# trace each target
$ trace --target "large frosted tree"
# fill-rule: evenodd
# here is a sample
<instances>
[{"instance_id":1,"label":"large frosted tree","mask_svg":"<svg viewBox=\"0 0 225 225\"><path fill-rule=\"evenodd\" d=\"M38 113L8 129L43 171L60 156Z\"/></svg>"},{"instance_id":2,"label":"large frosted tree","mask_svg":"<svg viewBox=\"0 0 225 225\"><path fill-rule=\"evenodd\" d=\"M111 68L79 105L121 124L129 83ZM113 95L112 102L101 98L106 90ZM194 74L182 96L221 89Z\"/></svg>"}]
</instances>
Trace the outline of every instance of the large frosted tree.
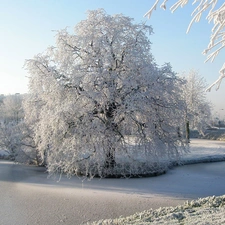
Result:
<instances>
[{"instance_id":1,"label":"large frosted tree","mask_svg":"<svg viewBox=\"0 0 225 225\"><path fill-rule=\"evenodd\" d=\"M37 55L34 59L27 60L26 67L30 75L30 93L25 105L26 121L32 129L34 142L50 173L61 172L71 175L80 174L88 176L97 175L104 176L113 175L144 174L166 169L166 162L179 160L185 142L182 136L182 131L177 128L183 126L184 103L181 98L180 81L172 71L170 65L166 64L159 69L155 63L150 50L150 42L146 34L152 33L152 28L144 24L134 24L131 18L120 15L109 16L102 10L88 11L87 19L82 21L75 26L73 35L66 30L57 31L56 38L56 46L48 48L45 53Z\"/></svg>"},{"instance_id":2,"label":"large frosted tree","mask_svg":"<svg viewBox=\"0 0 225 225\"><path fill-rule=\"evenodd\" d=\"M177 0L169 9L173 12L179 8L179 7L183 7L192 1L192 4L197 4L195 8L192 13L193 17L187 29L188 33L191 27L194 22L199 22L204 12L208 12L206 19L214 24L212 30L212 34L211 34L209 43L207 47L203 52L203 54L208 54L206 62L210 60L213 61L215 58L224 47L225 45L225 2L221 0L222 1L214 0L191 0L193 1L185 0ZM167 0L156 0L152 7L145 15L145 16L150 18L152 13L156 8L159 4L160 1L161 3L160 7L166 10L167 6ZM225 76L225 62L219 72L220 74L219 78L212 84L206 89L210 91L213 86L217 85L218 89L222 80Z\"/></svg>"}]
</instances>

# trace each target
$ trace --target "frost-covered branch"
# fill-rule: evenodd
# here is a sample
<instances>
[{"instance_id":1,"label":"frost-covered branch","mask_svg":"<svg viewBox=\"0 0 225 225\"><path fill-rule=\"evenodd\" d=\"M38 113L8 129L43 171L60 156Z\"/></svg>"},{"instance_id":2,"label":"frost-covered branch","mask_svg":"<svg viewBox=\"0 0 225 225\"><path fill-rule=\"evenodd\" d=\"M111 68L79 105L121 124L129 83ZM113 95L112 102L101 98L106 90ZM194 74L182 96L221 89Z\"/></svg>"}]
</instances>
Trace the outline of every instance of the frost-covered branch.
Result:
<instances>
[{"instance_id":1,"label":"frost-covered branch","mask_svg":"<svg viewBox=\"0 0 225 225\"><path fill-rule=\"evenodd\" d=\"M189 32L191 27L194 22L199 22L203 13L206 11L208 11L206 18L208 21L213 23L212 33L210 39L209 43L207 47L203 52L203 55L208 54L207 58L205 62L211 60L212 62L219 53L225 46L225 29L224 31L225 23L225 2L220 1L216 0L193 0L192 3L193 5L199 3L195 8L192 13L192 19L187 29L187 33ZM219 71L220 75L219 78L211 85L207 89L209 92L213 86L217 86L217 90L219 88L222 80L225 76L225 63ZM173 12L179 8L185 6L192 1L186 0L177 0L170 8L171 12ZM155 10L158 5L160 1L156 0L153 6L144 16L150 18L152 14L153 10ZM163 0L160 7L166 10L166 5L168 0ZM210 51L214 51L213 52L209 54Z\"/></svg>"}]
</instances>

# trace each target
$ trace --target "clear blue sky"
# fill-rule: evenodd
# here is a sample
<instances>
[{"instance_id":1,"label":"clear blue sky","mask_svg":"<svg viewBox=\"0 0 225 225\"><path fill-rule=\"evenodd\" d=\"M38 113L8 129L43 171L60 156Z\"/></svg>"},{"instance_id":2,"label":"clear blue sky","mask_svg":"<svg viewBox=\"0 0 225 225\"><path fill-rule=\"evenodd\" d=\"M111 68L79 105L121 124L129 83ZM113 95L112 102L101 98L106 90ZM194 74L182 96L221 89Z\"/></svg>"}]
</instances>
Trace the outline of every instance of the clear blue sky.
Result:
<instances>
[{"instance_id":1,"label":"clear blue sky","mask_svg":"<svg viewBox=\"0 0 225 225\"><path fill-rule=\"evenodd\" d=\"M191 19L190 15L193 8L191 4L182 9L177 10L173 15L169 10L164 11L158 8L153 14L150 20L142 16L151 8L154 1L150 0L143 1L137 0L0 0L0 79L0 93L6 94L23 93L27 92L28 75L23 68L24 61L31 58L35 55L42 52L49 46L54 44L54 34L53 30L58 30L67 27L73 28L79 21L85 19L87 10L102 8L109 14L122 14L134 18L135 22L147 21L147 25L152 25L154 32L150 37L152 44L152 52L158 64L161 65L166 62L170 62L175 72L189 71L191 69L195 69L199 71L200 75L205 77L207 83L210 84L218 78L219 74L218 72L224 61L225 57L224 51L219 55L213 63L204 63L205 57L201 54L208 43L212 26L203 17L200 23L194 24L189 34L186 34L186 29ZM213 103L218 113L222 114L222 108L225 112L224 96L225 98L225 80L218 91L213 90L207 95L209 100Z\"/></svg>"}]
</instances>

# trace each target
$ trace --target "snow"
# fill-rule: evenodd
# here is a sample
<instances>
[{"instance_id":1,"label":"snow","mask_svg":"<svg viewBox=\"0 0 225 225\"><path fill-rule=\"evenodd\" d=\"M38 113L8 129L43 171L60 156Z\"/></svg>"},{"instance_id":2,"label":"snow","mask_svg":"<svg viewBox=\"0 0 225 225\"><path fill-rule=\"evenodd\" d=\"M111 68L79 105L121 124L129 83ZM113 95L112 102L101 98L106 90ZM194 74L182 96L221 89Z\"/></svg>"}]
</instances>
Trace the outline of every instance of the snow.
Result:
<instances>
[{"instance_id":1,"label":"snow","mask_svg":"<svg viewBox=\"0 0 225 225\"><path fill-rule=\"evenodd\" d=\"M224 171L225 162L207 163L203 163L181 166L170 169L166 174L156 177L124 179L101 179L95 178L91 180L84 180L77 177L73 177L69 179L63 176L58 183L58 177L46 179L48 174L44 173L44 168L20 165L7 161L0 161L0 194L1 198L0 213L1 223L5 225L19 224L86 224L87 222L95 224L148 224L151 217L153 224L179 224L180 220L182 224L203 224L207 221L211 224L219 224L224 223L224 211L225 169ZM183 162L187 163L196 162L196 160L209 159L223 159L225 152L225 142L193 139L191 142L191 147L189 155L185 156ZM222 202L219 206L216 202ZM217 197L207 197L209 196L219 196Z\"/></svg>"},{"instance_id":2,"label":"snow","mask_svg":"<svg viewBox=\"0 0 225 225\"><path fill-rule=\"evenodd\" d=\"M198 163L202 162L225 161L225 142L209 140L197 139L192 139L191 142L190 149L190 153L184 156L182 160L182 163L185 164L189 164Z\"/></svg>"},{"instance_id":3,"label":"snow","mask_svg":"<svg viewBox=\"0 0 225 225\"><path fill-rule=\"evenodd\" d=\"M225 224L225 219L224 215L225 211L225 194L224 196L216 197L214 196L200 199L193 201L188 202L188 201L184 204L180 206L174 207L168 207L160 208L156 210L149 210L139 213L133 215L125 218L120 218L113 220L112 219L91 223L94 225L105 225L112 224L110 225L127 224L145 225L150 224L181 224L195 225L212 224Z\"/></svg>"}]
</instances>

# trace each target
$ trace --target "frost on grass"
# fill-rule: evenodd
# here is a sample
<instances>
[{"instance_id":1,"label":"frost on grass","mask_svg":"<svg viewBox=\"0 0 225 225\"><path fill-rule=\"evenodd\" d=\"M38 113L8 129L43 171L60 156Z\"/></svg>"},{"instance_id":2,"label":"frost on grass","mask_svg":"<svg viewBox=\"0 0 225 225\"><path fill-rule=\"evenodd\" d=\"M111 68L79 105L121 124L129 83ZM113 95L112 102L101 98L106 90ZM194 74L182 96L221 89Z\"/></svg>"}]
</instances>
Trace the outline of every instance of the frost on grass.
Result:
<instances>
[{"instance_id":1,"label":"frost on grass","mask_svg":"<svg viewBox=\"0 0 225 225\"><path fill-rule=\"evenodd\" d=\"M188 201L184 204L176 207L165 207L154 210L152 209L141 212L125 218L121 217L116 219L110 219L98 221L99 222L88 223L88 225L116 225L133 224L137 225L158 224L186 224L190 225L199 224L225 224L225 195L217 197L213 196L199 199L198 200Z\"/></svg>"}]
</instances>

